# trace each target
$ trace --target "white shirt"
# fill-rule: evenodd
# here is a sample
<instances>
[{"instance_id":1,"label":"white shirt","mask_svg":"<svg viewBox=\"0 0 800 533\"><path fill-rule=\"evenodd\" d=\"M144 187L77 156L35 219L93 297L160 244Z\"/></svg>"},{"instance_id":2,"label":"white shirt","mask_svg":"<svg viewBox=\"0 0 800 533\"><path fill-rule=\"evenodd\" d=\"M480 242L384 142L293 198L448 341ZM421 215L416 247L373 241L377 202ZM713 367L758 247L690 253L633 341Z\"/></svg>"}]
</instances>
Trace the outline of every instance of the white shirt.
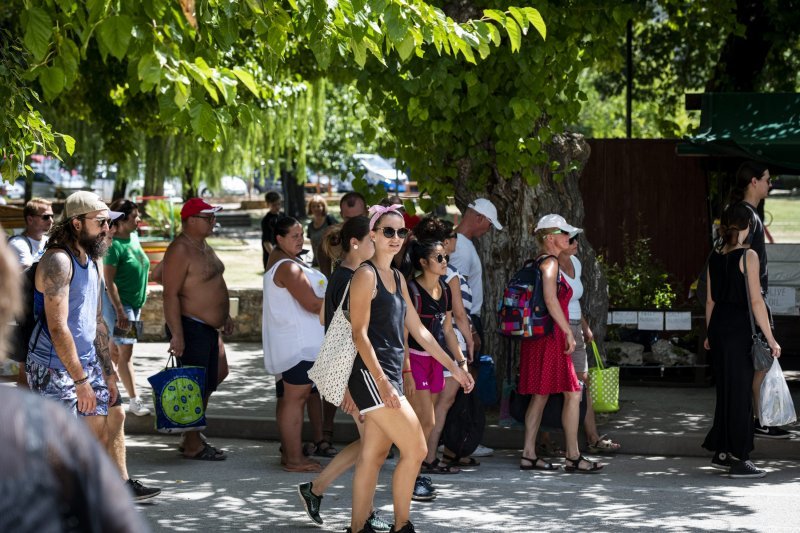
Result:
<instances>
[{"instance_id":1,"label":"white shirt","mask_svg":"<svg viewBox=\"0 0 800 533\"><path fill-rule=\"evenodd\" d=\"M573 265L575 278L568 276L562 269L561 273L566 279L573 291L572 296L569 302L568 311L570 321L580 320L582 316L580 303L579 299L583 296L584 288L581 279L582 265L575 255L569 257Z\"/></svg>"},{"instance_id":2,"label":"white shirt","mask_svg":"<svg viewBox=\"0 0 800 533\"><path fill-rule=\"evenodd\" d=\"M45 234L41 240L35 240L29 237L23 235L19 235L9 239L8 244L13 251L16 252L19 264L26 268L30 267L34 262L38 261L44 252L44 248L48 238Z\"/></svg>"},{"instance_id":3,"label":"white shirt","mask_svg":"<svg viewBox=\"0 0 800 533\"><path fill-rule=\"evenodd\" d=\"M483 301L482 266L477 252L471 240L462 234L457 233L457 240L455 252L450 256L450 263L460 274L464 276L472 292L472 307L470 313L480 317Z\"/></svg>"},{"instance_id":4,"label":"white shirt","mask_svg":"<svg viewBox=\"0 0 800 533\"><path fill-rule=\"evenodd\" d=\"M324 329L317 314L309 312L289 293L288 289L279 287L274 283L274 277L278 267L291 259L285 259L275 263L264 275L264 296L262 318L262 340L264 351L265 369L271 374L280 374L290 369L302 361L316 361L324 337ZM323 294L328 281L322 273L309 267L296 263L303 271L317 294L320 287Z\"/></svg>"}]
</instances>

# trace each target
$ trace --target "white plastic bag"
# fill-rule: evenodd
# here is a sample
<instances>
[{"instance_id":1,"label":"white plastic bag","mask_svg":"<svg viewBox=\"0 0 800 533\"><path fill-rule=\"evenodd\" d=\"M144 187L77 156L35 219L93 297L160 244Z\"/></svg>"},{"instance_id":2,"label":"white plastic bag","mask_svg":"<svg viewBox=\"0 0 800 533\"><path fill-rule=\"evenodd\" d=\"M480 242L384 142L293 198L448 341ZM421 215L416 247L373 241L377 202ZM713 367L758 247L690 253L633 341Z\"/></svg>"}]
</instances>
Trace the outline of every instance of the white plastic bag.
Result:
<instances>
[{"instance_id":1,"label":"white plastic bag","mask_svg":"<svg viewBox=\"0 0 800 533\"><path fill-rule=\"evenodd\" d=\"M777 359L775 359L761 386L760 395L760 422L762 426L781 426L794 423L797 419L794 406L790 392Z\"/></svg>"}]
</instances>

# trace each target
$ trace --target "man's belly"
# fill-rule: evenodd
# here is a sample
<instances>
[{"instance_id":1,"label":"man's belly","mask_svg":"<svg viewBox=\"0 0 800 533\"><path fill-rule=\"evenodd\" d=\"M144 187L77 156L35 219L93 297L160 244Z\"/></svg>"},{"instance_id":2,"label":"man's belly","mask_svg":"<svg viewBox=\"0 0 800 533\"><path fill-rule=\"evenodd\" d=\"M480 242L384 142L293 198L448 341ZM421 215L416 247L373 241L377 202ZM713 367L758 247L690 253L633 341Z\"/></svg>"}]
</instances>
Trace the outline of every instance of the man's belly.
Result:
<instances>
[{"instance_id":1,"label":"man's belly","mask_svg":"<svg viewBox=\"0 0 800 533\"><path fill-rule=\"evenodd\" d=\"M215 284L213 287L205 286L198 287L188 290L184 287L185 294L180 295L181 311L181 315L188 316L199 320L217 329L223 326L229 313L229 298L227 288L223 286L222 288Z\"/></svg>"}]
</instances>

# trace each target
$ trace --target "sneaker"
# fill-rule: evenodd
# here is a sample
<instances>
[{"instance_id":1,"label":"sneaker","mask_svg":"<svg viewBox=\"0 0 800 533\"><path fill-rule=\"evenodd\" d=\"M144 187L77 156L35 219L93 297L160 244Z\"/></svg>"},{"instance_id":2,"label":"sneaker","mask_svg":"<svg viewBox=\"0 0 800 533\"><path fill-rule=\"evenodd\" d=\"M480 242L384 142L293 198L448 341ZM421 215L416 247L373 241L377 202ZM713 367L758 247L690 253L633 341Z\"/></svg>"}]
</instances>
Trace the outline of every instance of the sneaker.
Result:
<instances>
[{"instance_id":1,"label":"sneaker","mask_svg":"<svg viewBox=\"0 0 800 533\"><path fill-rule=\"evenodd\" d=\"M791 438L792 434L790 432L775 426L763 426L758 422L756 420L754 428L754 437L777 439L786 439Z\"/></svg>"},{"instance_id":2,"label":"sneaker","mask_svg":"<svg viewBox=\"0 0 800 533\"><path fill-rule=\"evenodd\" d=\"M304 507L309 517L316 525L322 525L323 521L319 514L322 497L315 495L312 491L312 483L310 482L298 484L297 490Z\"/></svg>"},{"instance_id":3,"label":"sneaker","mask_svg":"<svg viewBox=\"0 0 800 533\"><path fill-rule=\"evenodd\" d=\"M398 530L394 529L394 525L392 525L391 532L398 533L416 533L415 529L412 523L409 520L402 528Z\"/></svg>"},{"instance_id":4,"label":"sneaker","mask_svg":"<svg viewBox=\"0 0 800 533\"><path fill-rule=\"evenodd\" d=\"M418 481L419 480L424 484L434 493L438 492L437 491L434 485L433 485L431 477L427 476L423 476L421 475L419 476L418 477Z\"/></svg>"},{"instance_id":5,"label":"sneaker","mask_svg":"<svg viewBox=\"0 0 800 533\"><path fill-rule=\"evenodd\" d=\"M766 475L766 471L757 468L750 460L742 461L733 460L728 475L731 478L762 478Z\"/></svg>"},{"instance_id":6,"label":"sneaker","mask_svg":"<svg viewBox=\"0 0 800 533\"><path fill-rule=\"evenodd\" d=\"M434 491L424 482L419 478L417 478L414 488L412 496L412 500L417 501L431 501L435 499L436 495Z\"/></svg>"},{"instance_id":7,"label":"sneaker","mask_svg":"<svg viewBox=\"0 0 800 533\"><path fill-rule=\"evenodd\" d=\"M391 525L380 517L374 509L370 516L367 520L367 524L372 528L372 530L378 533L383 533L391 531Z\"/></svg>"},{"instance_id":8,"label":"sneaker","mask_svg":"<svg viewBox=\"0 0 800 533\"><path fill-rule=\"evenodd\" d=\"M150 410L139 397L137 397L130 400L128 411L132 414L138 416L143 416L152 414Z\"/></svg>"},{"instance_id":9,"label":"sneaker","mask_svg":"<svg viewBox=\"0 0 800 533\"><path fill-rule=\"evenodd\" d=\"M728 471L732 465L732 460L729 454L725 452L716 452L713 457L711 461L711 466L716 469L726 471Z\"/></svg>"},{"instance_id":10,"label":"sneaker","mask_svg":"<svg viewBox=\"0 0 800 533\"><path fill-rule=\"evenodd\" d=\"M137 501L145 500L156 496L161 493L161 489L145 486L137 480L133 479L127 479L126 484L131 491L134 500Z\"/></svg>"},{"instance_id":11,"label":"sneaker","mask_svg":"<svg viewBox=\"0 0 800 533\"><path fill-rule=\"evenodd\" d=\"M494 450L491 448L482 445L478 445L477 449L469 456L474 457L489 457L494 454Z\"/></svg>"}]
</instances>

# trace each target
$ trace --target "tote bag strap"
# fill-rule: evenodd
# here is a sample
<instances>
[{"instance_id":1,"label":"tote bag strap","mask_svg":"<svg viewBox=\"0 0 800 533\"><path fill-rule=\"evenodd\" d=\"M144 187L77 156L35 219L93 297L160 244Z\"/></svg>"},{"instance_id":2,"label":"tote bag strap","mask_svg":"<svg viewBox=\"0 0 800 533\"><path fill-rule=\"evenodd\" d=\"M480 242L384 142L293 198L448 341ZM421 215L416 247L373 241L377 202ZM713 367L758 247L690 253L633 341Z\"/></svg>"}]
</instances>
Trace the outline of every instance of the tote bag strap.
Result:
<instances>
[{"instance_id":1,"label":"tote bag strap","mask_svg":"<svg viewBox=\"0 0 800 533\"><path fill-rule=\"evenodd\" d=\"M349 288L352 280L349 280L347 284L345 290L343 294L340 302L337 308L337 312L342 310L345 299L347 299L349 294Z\"/></svg>"},{"instance_id":2,"label":"tote bag strap","mask_svg":"<svg viewBox=\"0 0 800 533\"><path fill-rule=\"evenodd\" d=\"M746 297L749 314L749 320L750 320L752 339L757 337L754 320L751 301L750 298L749 281L747 271L747 248L742 257L744 278L746 293Z\"/></svg>"},{"instance_id":3,"label":"tote bag strap","mask_svg":"<svg viewBox=\"0 0 800 533\"><path fill-rule=\"evenodd\" d=\"M599 352L596 342L593 340L591 343L596 363L597 368L601 370L603 370L605 367L601 358Z\"/></svg>"}]
</instances>

